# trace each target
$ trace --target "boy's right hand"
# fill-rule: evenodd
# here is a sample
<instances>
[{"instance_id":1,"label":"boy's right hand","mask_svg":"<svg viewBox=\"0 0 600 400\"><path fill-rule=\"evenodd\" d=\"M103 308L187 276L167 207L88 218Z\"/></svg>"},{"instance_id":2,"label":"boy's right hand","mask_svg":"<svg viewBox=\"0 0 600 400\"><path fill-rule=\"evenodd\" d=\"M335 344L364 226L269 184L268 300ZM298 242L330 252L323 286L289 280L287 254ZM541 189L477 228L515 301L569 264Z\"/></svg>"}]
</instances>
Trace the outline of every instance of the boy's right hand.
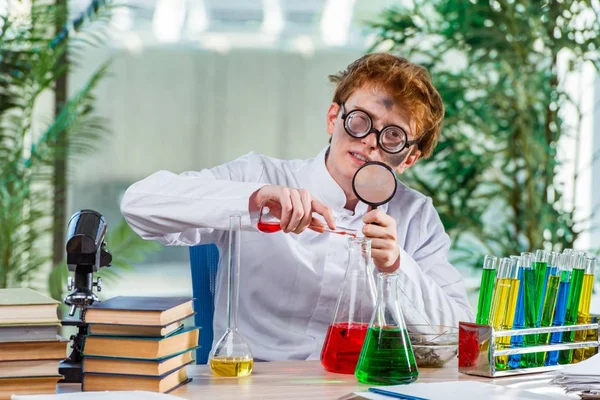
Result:
<instances>
[{"instance_id":1,"label":"boy's right hand","mask_svg":"<svg viewBox=\"0 0 600 400\"><path fill-rule=\"evenodd\" d=\"M311 223L314 218L312 212L322 215L330 229L335 229L335 223L333 214L329 208L319 201L313 198L309 191L304 189L297 189L275 185L267 185L258 190L251 195L249 199L249 211L258 211L263 203L269 208L271 213L280 219L280 225L283 231L287 233L292 232L298 234L305 230Z\"/></svg>"}]
</instances>

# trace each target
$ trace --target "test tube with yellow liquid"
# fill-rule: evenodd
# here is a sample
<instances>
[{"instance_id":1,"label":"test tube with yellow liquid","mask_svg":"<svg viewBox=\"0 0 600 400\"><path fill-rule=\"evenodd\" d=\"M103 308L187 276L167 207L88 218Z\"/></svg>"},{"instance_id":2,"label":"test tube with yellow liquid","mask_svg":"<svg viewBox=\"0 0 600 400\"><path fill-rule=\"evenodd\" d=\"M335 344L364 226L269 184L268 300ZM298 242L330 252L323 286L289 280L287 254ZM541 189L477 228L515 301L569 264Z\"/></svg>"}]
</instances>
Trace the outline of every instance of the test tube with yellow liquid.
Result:
<instances>
[{"instance_id":1,"label":"test tube with yellow liquid","mask_svg":"<svg viewBox=\"0 0 600 400\"><path fill-rule=\"evenodd\" d=\"M510 291L510 268L511 258L505 257L500 260L500 264L498 268L494 285L492 303L489 321L489 324L495 329L500 329L507 308L509 291Z\"/></svg>"},{"instance_id":2,"label":"test tube with yellow liquid","mask_svg":"<svg viewBox=\"0 0 600 400\"><path fill-rule=\"evenodd\" d=\"M228 266L227 270L228 276L227 286L228 290L227 304L228 320L228 327L225 333L215 346L211 351L209 357L209 364L212 372L216 375L228 377L240 377L250 375L252 371L254 362L249 346L243 338L237 326L237 315L239 295L239 275L241 240L241 215L230 216L229 246L228 257Z\"/></svg>"},{"instance_id":3,"label":"test tube with yellow liquid","mask_svg":"<svg viewBox=\"0 0 600 400\"><path fill-rule=\"evenodd\" d=\"M585 272L583 277L583 281L578 311L577 324L586 324L591 322L590 313L590 306L594 280L595 258L586 256L584 259L584 264ZM572 362L575 363L585 360L585 348L573 349L573 355ZM575 342L585 342L588 331L584 330L580 330L575 333Z\"/></svg>"},{"instance_id":4,"label":"test tube with yellow liquid","mask_svg":"<svg viewBox=\"0 0 600 400\"><path fill-rule=\"evenodd\" d=\"M508 267L506 269L505 277L500 279L498 282L503 284L503 290L498 292L498 296L495 296L493 308L494 312L493 318L494 324L498 324L493 329L508 330L513 328L515 316L515 312L517 308L517 302L520 286L519 272L522 268L520 257L515 256L511 256ZM505 370L509 368L507 355L495 357L496 369L501 370ZM509 348L511 338L507 336L498 338L497 345L499 350ZM498 319L501 314L502 316L501 323Z\"/></svg>"}]
</instances>

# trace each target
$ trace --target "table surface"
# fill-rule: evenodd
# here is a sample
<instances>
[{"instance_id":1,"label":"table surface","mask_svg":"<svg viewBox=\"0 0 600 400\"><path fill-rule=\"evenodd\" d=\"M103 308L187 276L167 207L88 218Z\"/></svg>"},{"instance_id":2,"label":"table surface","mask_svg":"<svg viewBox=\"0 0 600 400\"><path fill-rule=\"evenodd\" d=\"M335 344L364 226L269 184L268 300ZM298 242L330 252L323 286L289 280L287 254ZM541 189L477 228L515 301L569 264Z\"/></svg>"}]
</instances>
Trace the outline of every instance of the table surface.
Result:
<instances>
[{"instance_id":1,"label":"table surface","mask_svg":"<svg viewBox=\"0 0 600 400\"><path fill-rule=\"evenodd\" d=\"M192 377L193 381L170 394L188 399L259 399L263 400L274 399L337 399L353 392L365 391L370 385L359 384L353 375L336 374L325 371L319 361L288 361L284 362L265 362L255 363L251 376L239 378L227 378L214 376L207 365L188 365L188 376ZM431 382L473 380L530 390L534 392L553 395L567 399L560 388L546 385L551 377L547 374L533 374L492 379L461 374L457 370L457 363L455 359L442 368L420 368L418 382ZM71 384L59 384L58 392L78 392L81 385Z\"/></svg>"}]
</instances>

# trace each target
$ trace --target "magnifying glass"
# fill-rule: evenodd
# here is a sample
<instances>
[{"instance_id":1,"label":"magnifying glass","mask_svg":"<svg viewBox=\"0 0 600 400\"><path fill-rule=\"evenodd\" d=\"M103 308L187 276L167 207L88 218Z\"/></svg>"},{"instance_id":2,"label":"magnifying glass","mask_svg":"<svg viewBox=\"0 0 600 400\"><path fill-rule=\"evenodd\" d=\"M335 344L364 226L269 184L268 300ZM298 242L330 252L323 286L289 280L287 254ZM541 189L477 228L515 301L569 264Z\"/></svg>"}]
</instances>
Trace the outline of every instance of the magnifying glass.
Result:
<instances>
[{"instance_id":1,"label":"magnifying glass","mask_svg":"<svg viewBox=\"0 0 600 400\"><path fill-rule=\"evenodd\" d=\"M394 196L397 189L397 181L392 169L384 163L376 161L369 161L362 165L355 173L352 180L352 188L357 198L364 203L369 205L374 209L390 201Z\"/></svg>"}]
</instances>

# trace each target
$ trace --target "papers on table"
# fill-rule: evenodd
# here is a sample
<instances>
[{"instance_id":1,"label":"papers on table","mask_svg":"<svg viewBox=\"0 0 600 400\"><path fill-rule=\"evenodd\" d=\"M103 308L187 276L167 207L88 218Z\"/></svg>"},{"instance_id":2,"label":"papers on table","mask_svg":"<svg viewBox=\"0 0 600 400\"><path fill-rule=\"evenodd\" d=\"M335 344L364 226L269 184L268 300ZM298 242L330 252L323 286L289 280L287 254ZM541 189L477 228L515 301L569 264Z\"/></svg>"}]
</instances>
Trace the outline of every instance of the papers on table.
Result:
<instances>
[{"instance_id":1,"label":"papers on table","mask_svg":"<svg viewBox=\"0 0 600 400\"><path fill-rule=\"evenodd\" d=\"M576 364L566 366L555 373L555 377L550 382L550 384L563 387L567 393L580 392L581 398L600 398L600 354L597 355Z\"/></svg>"},{"instance_id":2,"label":"papers on table","mask_svg":"<svg viewBox=\"0 0 600 400\"><path fill-rule=\"evenodd\" d=\"M389 400L396 398L407 400L416 400L420 399L437 400L456 400L475 399L498 400L547 400L561 398L554 396L535 393L525 390L476 381L459 381L455 382L423 383L416 383L408 385L386 386L382 386L376 387L380 393L364 392L358 392L354 393L355 399L383 400Z\"/></svg>"}]
</instances>

